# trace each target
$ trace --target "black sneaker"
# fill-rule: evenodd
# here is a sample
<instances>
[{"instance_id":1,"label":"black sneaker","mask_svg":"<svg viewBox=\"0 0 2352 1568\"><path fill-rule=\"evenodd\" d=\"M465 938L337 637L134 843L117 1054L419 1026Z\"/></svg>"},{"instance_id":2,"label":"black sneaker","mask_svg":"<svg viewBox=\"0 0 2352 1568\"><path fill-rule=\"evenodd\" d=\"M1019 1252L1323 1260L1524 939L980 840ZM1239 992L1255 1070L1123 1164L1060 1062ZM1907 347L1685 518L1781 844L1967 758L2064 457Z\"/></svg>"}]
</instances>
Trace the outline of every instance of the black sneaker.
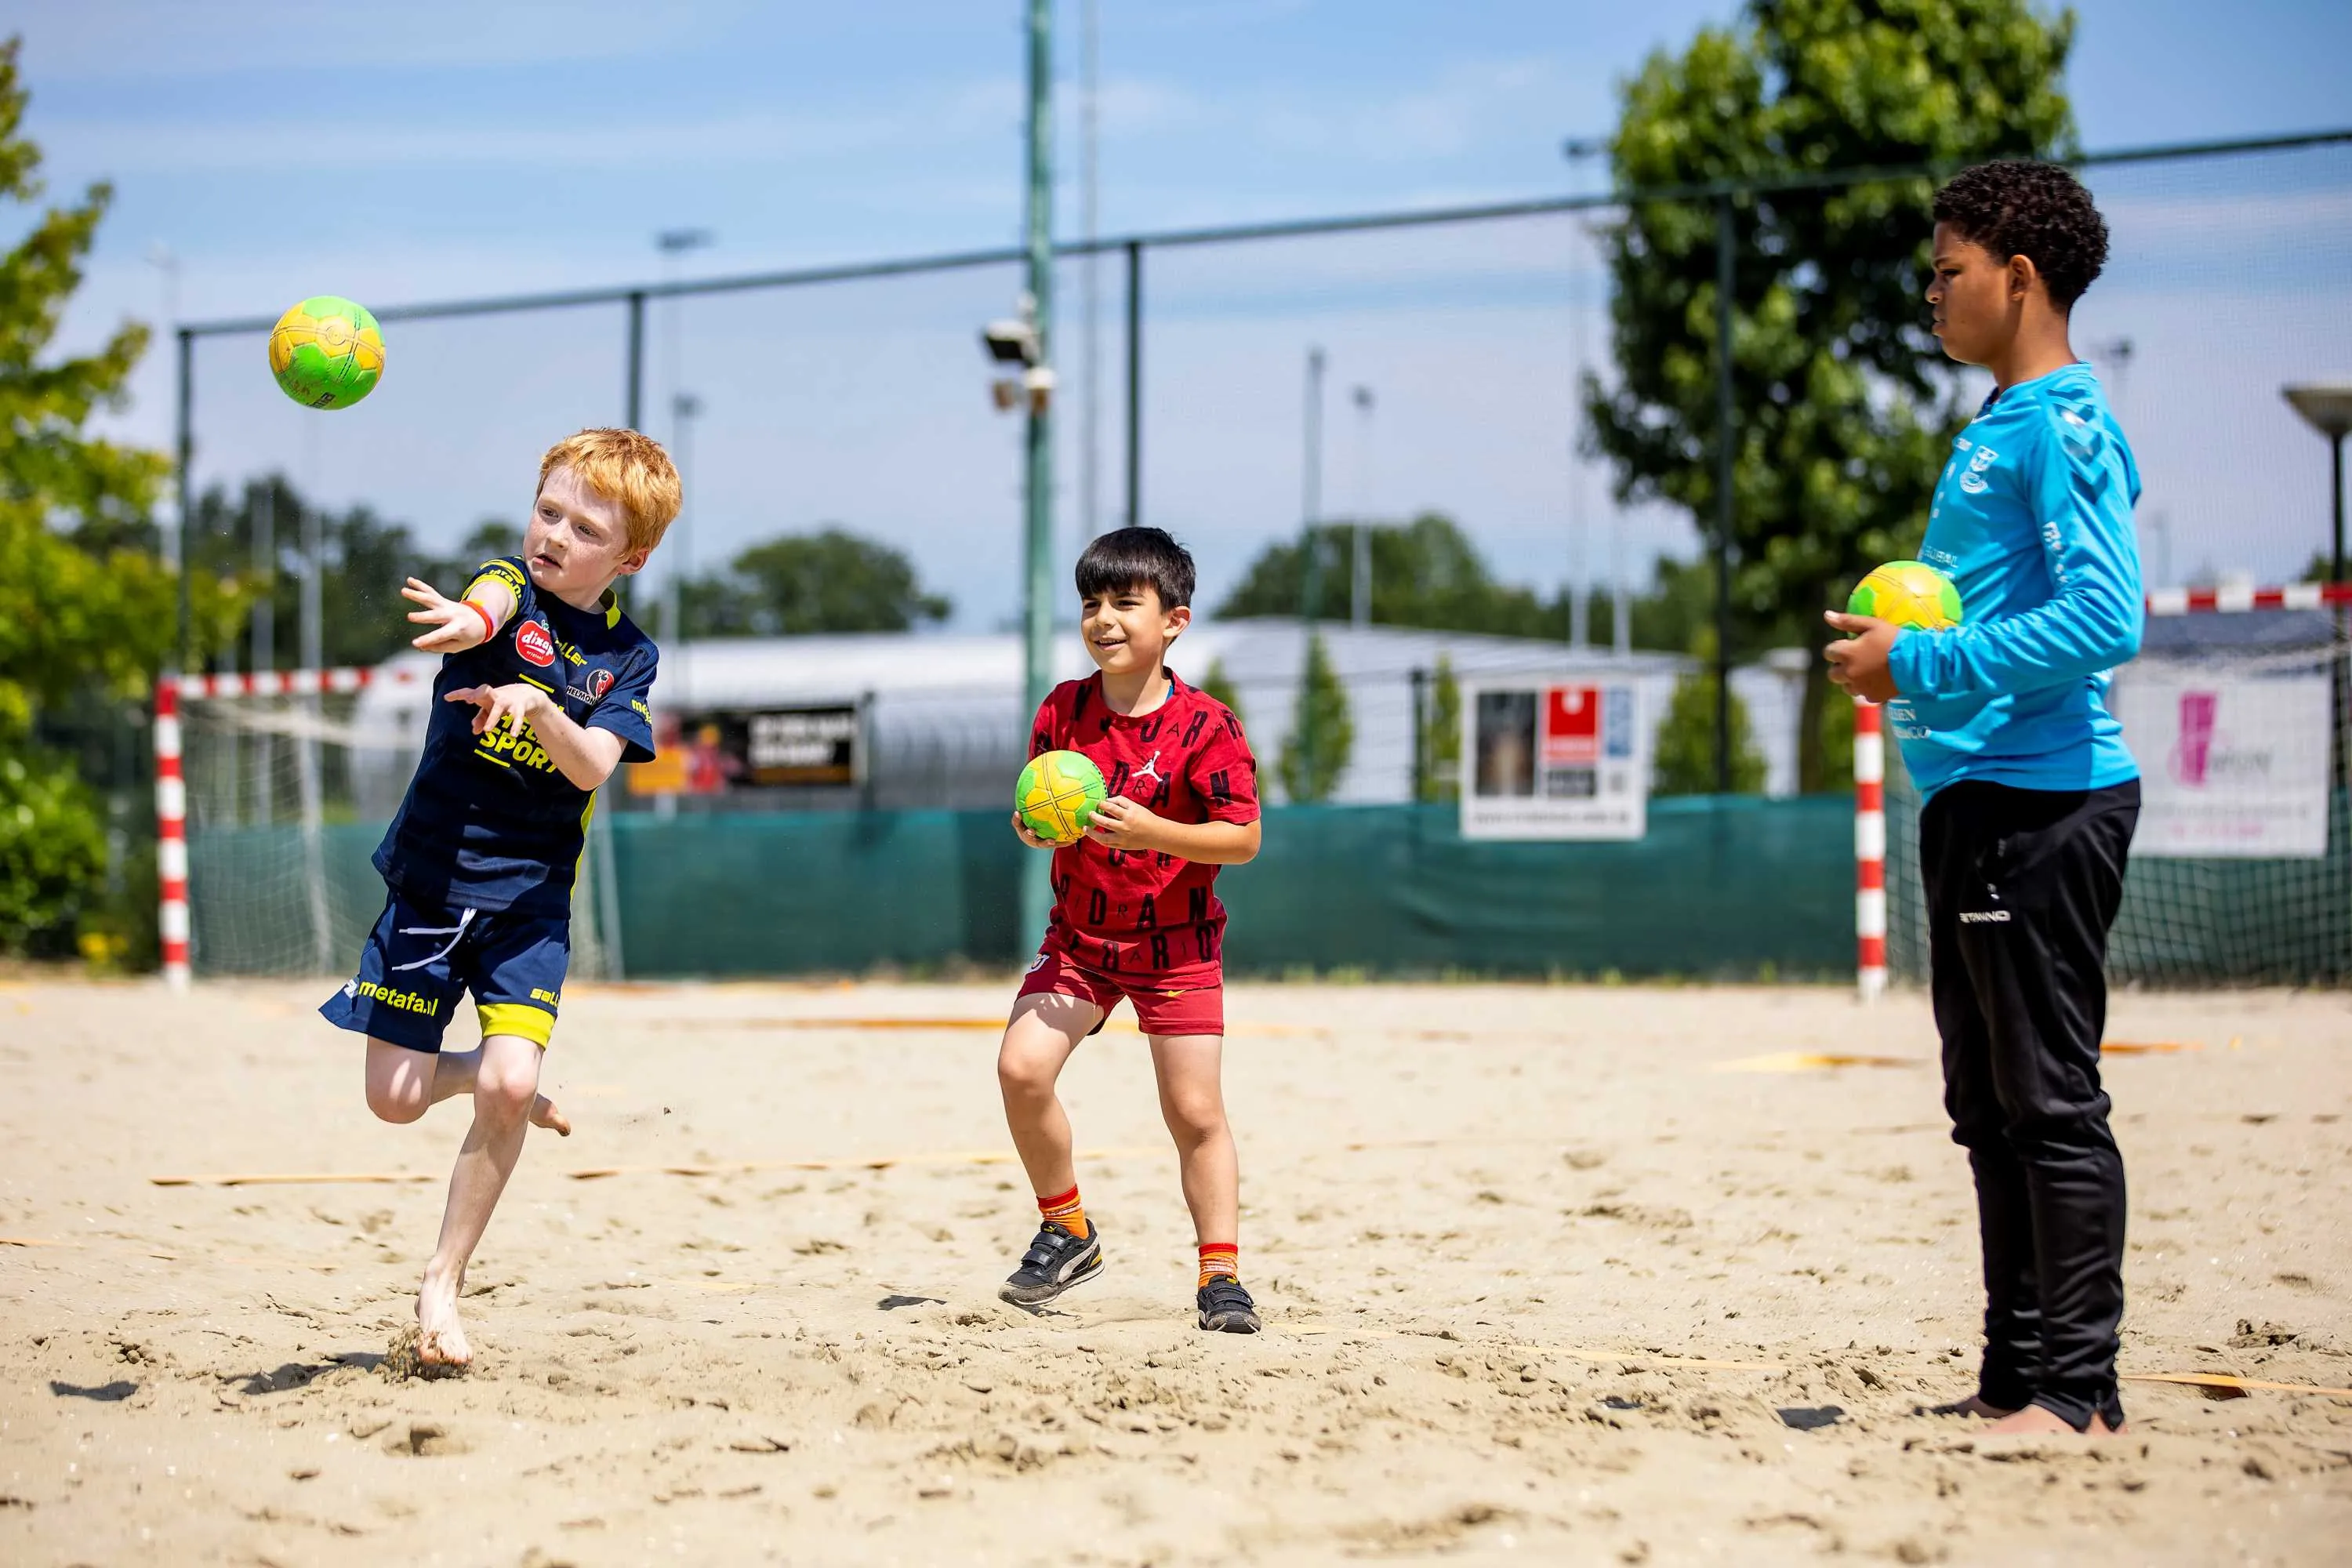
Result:
<instances>
[{"instance_id":1,"label":"black sneaker","mask_svg":"<svg viewBox=\"0 0 2352 1568\"><path fill-rule=\"evenodd\" d=\"M1232 1333L1257 1333L1263 1328L1252 1297L1234 1277L1218 1276L1198 1290L1196 1299L1200 1327L1204 1331Z\"/></svg>"},{"instance_id":2,"label":"black sneaker","mask_svg":"<svg viewBox=\"0 0 2352 1568\"><path fill-rule=\"evenodd\" d=\"M1020 1266L999 1290L1001 1300L1028 1308L1052 1301L1067 1289L1098 1274L1104 1266L1098 1226L1090 1220L1088 1236L1081 1239L1059 1223L1045 1222L1022 1258Z\"/></svg>"}]
</instances>

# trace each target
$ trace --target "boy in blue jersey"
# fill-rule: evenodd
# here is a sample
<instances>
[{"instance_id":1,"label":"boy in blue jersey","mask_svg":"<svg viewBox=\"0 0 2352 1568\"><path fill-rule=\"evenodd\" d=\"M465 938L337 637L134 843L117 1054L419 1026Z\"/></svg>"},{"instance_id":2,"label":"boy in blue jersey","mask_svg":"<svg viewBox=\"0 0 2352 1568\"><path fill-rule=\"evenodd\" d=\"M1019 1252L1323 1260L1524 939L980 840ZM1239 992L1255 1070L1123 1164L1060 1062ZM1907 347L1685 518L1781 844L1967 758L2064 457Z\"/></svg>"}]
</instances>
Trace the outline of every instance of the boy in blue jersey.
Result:
<instances>
[{"instance_id":1,"label":"boy in blue jersey","mask_svg":"<svg viewBox=\"0 0 2352 1568\"><path fill-rule=\"evenodd\" d=\"M569 1124L536 1088L568 968L570 898L594 792L623 761L650 760L656 647L619 612L612 584L641 569L680 508L680 479L661 447L635 431L593 428L570 437L547 451L520 555L485 563L458 600L411 578L402 593L420 606L408 619L430 626L413 646L444 655L423 753L408 793L373 859L391 895L363 949L356 976L320 1010L334 1025L367 1036L366 1102L385 1121L413 1122L435 1101L470 1093L475 1117L457 1160L437 1247L425 1271L417 1304L420 1361L463 1366L472 1356L457 1310L465 1270L533 1123L569 1135ZM443 1052L441 1037L466 991L476 1002L482 1038L471 1052Z\"/></svg>"},{"instance_id":2,"label":"boy in blue jersey","mask_svg":"<svg viewBox=\"0 0 2352 1568\"><path fill-rule=\"evenodd\" d=\"M1998 1430L2105 1434L2124 1426L2116 1373L2126 1215L2125 1176L2098 1072L2105 1005L2104 961L2139 805L2138 770L2105 701L2111 670L2137 654L2145 604L2130 511L2141 489L2135 460L2095 375L2069 346L2068 313L2106 259L2106 228L2086 192L2062 166L2020 160L1963 171L1937 195L1929 302L1947 354L1993 372L1995 390L1959 437L1936 490L1920 557L1953 577L1967 610L1966 625L1942 633L1909 632L1869 617L1831 614L1832 678L1853 695L1885 704L1909 772L1924 795L1919 851L1930 916L1932 992L1955 1141L1969 1151L1978 1194L1987 1300L1985 1349L1976 1394L1939 1410L1993 1418Z\"/></svg>"}]
</instances>

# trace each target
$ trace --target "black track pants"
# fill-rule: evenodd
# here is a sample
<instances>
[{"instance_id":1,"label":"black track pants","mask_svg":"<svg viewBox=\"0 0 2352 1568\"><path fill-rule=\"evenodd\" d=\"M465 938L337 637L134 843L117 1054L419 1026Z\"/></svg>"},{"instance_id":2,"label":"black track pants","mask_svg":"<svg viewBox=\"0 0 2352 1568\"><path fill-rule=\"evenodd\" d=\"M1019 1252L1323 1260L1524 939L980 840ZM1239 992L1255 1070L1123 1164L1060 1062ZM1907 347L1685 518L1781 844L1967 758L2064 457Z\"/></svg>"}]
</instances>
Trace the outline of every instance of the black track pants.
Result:
<instances>
[{"instance_id":1,"label":"black track pants","mask_svg":"<svg viewBox=\"0 0 2352 1568\"><path fill-rule=\"evenodd\" d=\"M2034 791L1980 782L1960 782L1937 794L1921 815L1921 862L1930 924L1933 998L1954 1141L1969 1151L1978 1194L1987 1299L1980 1396L1998 1407L2039 1404L2083 1430L2095 1412L2115 1426L2123 1420L2116 1373L2126 1217L2125 1170L2110 1130L2098 1057L2107 1003L2103 963L2141 799L2137 780L2097 791Z\"/></svg>"}]
</instances>

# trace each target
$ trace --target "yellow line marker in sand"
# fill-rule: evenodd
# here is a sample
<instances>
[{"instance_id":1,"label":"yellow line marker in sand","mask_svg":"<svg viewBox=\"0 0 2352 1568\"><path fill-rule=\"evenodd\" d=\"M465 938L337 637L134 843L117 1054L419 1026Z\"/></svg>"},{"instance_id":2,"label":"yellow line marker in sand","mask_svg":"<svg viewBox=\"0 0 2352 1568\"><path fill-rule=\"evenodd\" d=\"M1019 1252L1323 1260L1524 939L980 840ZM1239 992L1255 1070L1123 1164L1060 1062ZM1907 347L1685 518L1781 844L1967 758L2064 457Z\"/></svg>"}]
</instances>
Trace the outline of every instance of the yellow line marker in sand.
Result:
<instances>
[{"instance_id":1,"label":"yellow line marker in sand","mask_svg":"<svg viewBox=\"0 0 2352 1568\"><path fill-rule=\"evenodd\" d=\"M208 1185L220 1186L317 1184L372 1184L421 1183L438 1179L432 1173L227 1173L152 1176L151 1184L168 1187Z\"/></svg>"},{"instance_id":2,"label":"yellow line marker in sand","mask_svg":"<svg viewBox=\"0 0 2352 1568\"><path fill-rule=\"evenodd\" d=\"M1724 1072L1792 1073L1853 1067L1903 1068L1925 1066L1925 1058L1906 1057L1788 1051L1715 1063L1710 1070Z\"/></svg>"},{"instance_id":3,"label":"yellow line marker in sand","mask_svg":"<svg viewBox=\"0 0 2352 1568\"><path fill-rule=\"evenodd\" d=\"M0 1246L11 1246L29 1248L36 1247L79 1247L87 1244L78 1240L53 1238L0 1237Z\"/></svg>"},{"instance_id":4,"label":"yellow line marker in sand","mask_svg":"<svg viewBox=\"0 0 2352 1568\"><path fill-rule=\"evenodd\" d=\"M764 1160L698 1163L657 1163L617 1165L581 1169L565 1173L572 1180L596 1180L626 1174L657 1173L693 1176L779 1171L884 1170L901 1164L968 1163L984 1165L1013 1163L1018 1156L1009 1151L950 1152L845 1158ZM1165 1152L1160 1149L1117 1148L1076 1152L1075 1158L1085 1160L1137 1157Z\"/></svg>"},{"instance_id":5,"label":"yellow line marker in sand","mask_svg":"<svg viewBox=\"0 0 2352 1568\"><path fill-rule=\"evenodd\" d=\"M2243 1378L2230 1374L2201 1373L2168 1373L2119 1374L2121 1381L2157 1383L2248 1391L2260 1390L2308 1394L2352 1400L2352 1389L2326 1387Z\"/></svg>"},{"instance_id":6,"label":"yellow line marker in sand","mask_svg":"<svg viewBox=\"0 0 2352 1568\"><path fill-rule=\"evenodd\" d=\"M2109 1040L2102 1042L2100 1054L2120 1056L2178 1053L2202 1050L2202 1042L2177 1042L2173 1041L2137 1042Z\"/></svg>"}]
</instances>

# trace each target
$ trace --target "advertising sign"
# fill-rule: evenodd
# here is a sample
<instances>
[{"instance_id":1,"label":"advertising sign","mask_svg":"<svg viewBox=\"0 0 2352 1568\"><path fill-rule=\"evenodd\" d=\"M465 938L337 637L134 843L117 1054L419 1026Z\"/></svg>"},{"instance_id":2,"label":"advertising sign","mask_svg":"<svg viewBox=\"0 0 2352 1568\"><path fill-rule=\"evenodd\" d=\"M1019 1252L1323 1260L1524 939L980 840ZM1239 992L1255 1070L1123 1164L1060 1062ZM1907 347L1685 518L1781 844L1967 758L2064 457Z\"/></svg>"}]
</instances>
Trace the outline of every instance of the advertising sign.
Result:
<instances>
[{"instance_id":1,"label":"advertising sign","mask_svg":"<svg viewBox=\"0 0 2352 1568\"><path fill-rule=\"evenodd\" d=\"M656 760L630 768L629 787L634 795L714 795L732 789L854 784L863 776L861 714L855 703L815 707L673 713L656 710Z\"/></svg>"},{"instance_id":2,"label":"advertising sign","mask_svg":"<svg viewBox=\"0 0 2352 1568\"><path fill-rule=\"evenodd\" d=\"M1638 839L1646 833L1646 772L1643 764L1637 692L1631 685L1526 680L1481 682L1465 687L1461 829L1464 837L1491 839Z\"/></svg>"},{"instance_id":3,"label":"advertising sign","mask_svg":"<svg viewBox=\"0 0 2352 1568\"><path fill-rule=\"evenodd\" d=\"M2167 672L2141 665L2117 678L2114 707L2142 773L2143 806L2132 848L2134 857L2280 858L2321 857L2326 849L2330 690L2325 671L2257 679Z\"/></svg>"}]
</instances>

